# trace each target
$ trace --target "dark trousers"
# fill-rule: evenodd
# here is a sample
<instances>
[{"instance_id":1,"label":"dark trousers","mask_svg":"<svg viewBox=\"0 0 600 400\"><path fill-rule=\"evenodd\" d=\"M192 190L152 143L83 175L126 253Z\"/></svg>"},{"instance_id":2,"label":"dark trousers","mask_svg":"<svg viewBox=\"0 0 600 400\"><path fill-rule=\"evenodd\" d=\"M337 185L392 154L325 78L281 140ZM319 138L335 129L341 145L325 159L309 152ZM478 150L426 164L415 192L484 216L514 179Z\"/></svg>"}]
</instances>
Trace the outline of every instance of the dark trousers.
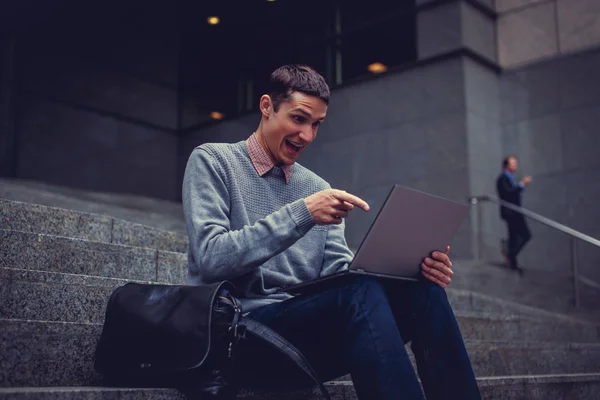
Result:
<instances>
[{"instance_id":1,"label":"dark trousers","mask_svg":"<svg viewBox=\"0 0 600 400\"><path fill-rule=\"evenodd\" d=\"M350 276L319 292L304 294L288 300L259 308L250 313L251 317L269 326L282 335L303 352L324 382L350 373L359 399L401 399L405 400L424 399L422 390L413 369L404 344L410 341L427 400L455 399L468 400L481 398L474 375L459 328L444 289L424 279L418 282L389 280L381 281L375 278ZM270 349L255 343L243 348L240 376L243 384L257 387L279 385L286 388L308 386L309 382L301 372Z\"/></svg>"},{"instance_id":2,"label":"dark trousers","mask_svg":"<svg viewBox=\"0 0 600 400\"><path fill-rule=\"evenodd\" d=\"M508 227L508 249L507 256L513 269L518 267L517 260L517 256L524 246L531 238L531 234L525 219L523 215L518 214L505 219Z\"/></svg>"}]
</instances>

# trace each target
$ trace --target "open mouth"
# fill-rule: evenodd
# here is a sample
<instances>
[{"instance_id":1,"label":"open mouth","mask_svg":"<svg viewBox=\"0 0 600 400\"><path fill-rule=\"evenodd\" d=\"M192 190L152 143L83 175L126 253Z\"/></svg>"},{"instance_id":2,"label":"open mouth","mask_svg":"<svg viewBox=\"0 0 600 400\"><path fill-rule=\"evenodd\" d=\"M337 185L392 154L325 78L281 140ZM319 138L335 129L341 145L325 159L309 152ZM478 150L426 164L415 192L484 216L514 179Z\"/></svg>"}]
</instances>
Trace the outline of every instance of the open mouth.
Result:
<instances>
[{"instance_id":1,"label":"open mouth","mask_svg":"<svg viewBox=\"0 0 600 400\"><path fill-rule=\"evenodd\" d=\"M300 152L303 147L303 145L300 145L291 141L287 139L285 139L285 145L289 152L296 154Z\"/></svg>"}]
</instances>

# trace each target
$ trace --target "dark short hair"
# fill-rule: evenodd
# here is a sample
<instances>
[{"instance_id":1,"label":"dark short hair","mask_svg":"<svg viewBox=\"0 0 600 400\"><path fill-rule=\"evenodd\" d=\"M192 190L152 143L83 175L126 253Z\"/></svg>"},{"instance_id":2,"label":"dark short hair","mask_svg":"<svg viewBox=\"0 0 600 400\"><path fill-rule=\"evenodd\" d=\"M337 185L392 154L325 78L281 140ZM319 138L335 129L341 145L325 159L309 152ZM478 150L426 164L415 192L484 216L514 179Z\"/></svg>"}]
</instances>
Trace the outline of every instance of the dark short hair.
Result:
<instances>
[{"instance_id":1,"label":"dark short hair","mask_svg":"<svg viewBox=\"0 0 600 400\"><path fill-rule=\"evenodd\" d=\"M281 103L288 100L293 92L299 92L322 99L328 105L330 97L330 90L323 76L310 67L305 65L290 64L281 67L272 72L270 76L268 93L272 100L274 109L277 112Z\"/></svg>"},{"instance_id":2,"label":"dark short hair","mask_svg":"<svg viewBox=\"0 0 600 400\"><path fill-rule=\"evenodd\" d=\"M503 168L507 168L511 158L514 158L516 161L516 156L512 155L508 155L510 156L506 156L503 160Z\"/></svg>"}]
</instances>

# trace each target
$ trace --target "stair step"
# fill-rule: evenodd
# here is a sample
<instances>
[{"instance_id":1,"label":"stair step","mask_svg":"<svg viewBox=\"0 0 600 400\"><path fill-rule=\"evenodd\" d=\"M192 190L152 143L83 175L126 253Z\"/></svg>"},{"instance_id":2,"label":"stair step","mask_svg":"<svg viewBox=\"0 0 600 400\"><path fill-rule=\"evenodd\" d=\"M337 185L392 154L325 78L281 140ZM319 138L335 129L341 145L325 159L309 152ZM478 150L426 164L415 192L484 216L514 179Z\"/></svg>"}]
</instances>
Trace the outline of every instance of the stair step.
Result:
<instances>
[{"instance_id":1,"label":"stair step","mask_svg":"<svg viewBox=\"0 0 600 400\"><path fill-rule=\"evenodd\" d=\"M0 320L0 366L0 387L35 386L78 386L93 385L99 382L98 377L93 370L93 356L97 340L101 332L101 324L84 324L57 322L12 320ZM481 376L514 375L573 372L583 373L600 371L600 344L527 342L487 341L467 340L466 344L476 375Z\"/></svg>"},{"instance_id":2,"label":"stair step","mask_svg":"<svg viewBox=\"0 0 600 400\"><path fill-rule=\"evenodd\" d=\"M600 344L582 343L521 342L507 341L482 341L466 340L465 342L476 376L523 375L535 374L574 373L588 373L600 371Z\"/></svg>"},{"instance_id":3,"label":"stair step","mask_svg":"<svg viewBox=\"0 0 600 400\"><path fill-rule=\"evenodd\" d=\"M497 297L471 291L454 288L450 288L446 290L448 298L454 309L466 312L475 312L505 315L519 315L535 317L559 319L565 321L571 321L593 323L597 322L584 319L576 318L572 316L561 313L546 310L523 304Z\"/></svg>"},{"instance_id":4,"label":"stair step","mask_svg":"<svg viewBox=\"0 0 600 400\"><path fill-rule=\"evenodd\" d=\"M114 289L126 283L126 280L100 277L5 268L0 268L0 318L7 319L38 320L68 322L97 323L103 321L107 300Z\"/></svg>"},{"instance_id":5,"label":"stair step","mask_svg":"<svg viewBox=\"0 0 600 400\"><path fill-rule=\"evenodd\" d=\"M57 236L8 230L0 230L0 255L0 267L8 268L88 275L113 278L150 281L158 281L170 283L185 283L187 276L187 254L180 253L84 240Z\"/></svg>"},{"instance_id":6,"label":"stair step","mask_svg":"<svg viewBox=\"0 0 600 400\"><path fill-rule=\"evenodd\" d=\"M531 376L511 376L492 378L478 378L478 383L484 400L588 400L600 398L600 373L584 374L539 375ZM182 400L186 400L180 393L173 389L160 389L89 387L45 387L41 388L23 387L21 388L0 388L0 400ZM286 392L266 392L247 390L241 390L236 398L248 400L273 400L277 399L296 400L316 400L321 398L315 389L302 391ZM334 400L357 400L356 394L351 382L333 382L326 385Z\"/></svg>"},{"instance_id":7,"label":"stair step","mask_svg":"<svg viewBox=\"0 0 600 400\"><path fill-rule=\"evenodd\" d=\"M591 400L600 398L600 373L591 373L587 374L562 374L546 375L514 376L483 378L477 379L483 400L503 400L507 399L514 400Z\"/></svg>"},{"instance_id":8,"label":"stair step","mask_svg":"<svg viewBox=\"0 0 600 400\"><path fill-rule=\"evenodd\" d=\"M0 387L37 386L54 386L91 385L99 382L100 376L96 374L93 367L95 347L103 326L96 324L85 324L31 321L9 320L0 320L0 383Z\"/></svg>"},{"instance_id":9,"label":"stair step","mask_svg":"<svg viewBox=\"0 0 600 400\"><path fill-rule=\"evenodd\" d=\"M9 268L0 268L0 318L11 319L99 323L103 321L106 302L114 289L132 280ZM496 314L489 312L467 312L460 310L464 303L453 304L464 338L484 340L508 340L596 342L600 340L600 329L598 325L549 313L538 315L518 315ZM159 261L159 280L167 283L175 279L168 278L162 279L173 268L168 268L168 262Z\"/></svg>"},{"instance_id":10,"label":"stair step","mask_svg":"<svg viewBox=\"0 0 600 400\"><path fill-rule=\"evenodd\" d=\"M600 325L569 319L555 318L546 316L506 315L501 315L489 313L483 313L455 311L463 337L478 340L500 340L557 342L600 342Z\"/></svg>"},{"instance_id":11,"label":"stair step","mask_svg":"<svg viewBox=\"0 0 600 400\"><path fill-rule=\"evenodd\" d=\"M107 243L122 244L139 247L150 248L175 252L187 253L188 239L185 234L166 231L139 224L101 215L8 200L0 199L0 225L3 229L67 237Z\"/></svg>"}]
</instances>

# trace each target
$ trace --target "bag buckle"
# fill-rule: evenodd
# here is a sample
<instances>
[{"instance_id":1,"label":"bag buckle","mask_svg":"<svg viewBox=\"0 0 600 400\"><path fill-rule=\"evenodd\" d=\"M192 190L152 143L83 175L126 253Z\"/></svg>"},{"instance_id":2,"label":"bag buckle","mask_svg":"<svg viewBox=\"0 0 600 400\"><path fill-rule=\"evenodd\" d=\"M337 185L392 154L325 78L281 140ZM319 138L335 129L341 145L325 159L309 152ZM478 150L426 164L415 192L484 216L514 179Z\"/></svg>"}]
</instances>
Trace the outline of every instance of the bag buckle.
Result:
<instances>
[{"instance_id":1,"label":"bag buckle","mask_svg":"<svg viewBox=\"0 0 600 400\"><path fill-rule=\"evenodd\" d=\"M247 328L246 330L246 325L242 323L239 323L235 325L234 330L234 337L237 339L244 339L246 338L246 334Z\"/></svg>"}]
</instances>

